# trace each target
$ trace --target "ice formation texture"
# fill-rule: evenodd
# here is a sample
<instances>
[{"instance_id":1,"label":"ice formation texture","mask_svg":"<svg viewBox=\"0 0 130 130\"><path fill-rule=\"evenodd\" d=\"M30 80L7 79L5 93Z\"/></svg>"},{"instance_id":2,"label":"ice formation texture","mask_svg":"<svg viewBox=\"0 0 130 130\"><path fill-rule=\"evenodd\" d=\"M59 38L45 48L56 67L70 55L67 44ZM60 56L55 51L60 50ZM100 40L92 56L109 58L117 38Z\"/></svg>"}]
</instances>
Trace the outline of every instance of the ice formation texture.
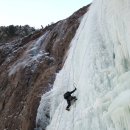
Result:
<instances>
[{"instance_id":1,"label":"ice formation texture","mask_svg":"<svg viewBox=\"0 0 130 130\"><path fill-rule=\"evenodd\" d=\"M84 16L74 38L73 38L69 52L68 52L66 61L63 68L57 75L54 84L53 88L50 92L45 94L42 99L38 110L37 117L37 122L40 121L40 128L47 126L46 130L130 130L130 64L130 0L94 0L88 12ZM74 83L78 89L75 93L78 99L75 104L71 105L71 109L69 112L65 110L67 103L63 98L63 94L67 91L74 89ZM49 120L44 114L49 112ZM46 125L46 121L48 121Z\"/></svg>"}]
</instances>

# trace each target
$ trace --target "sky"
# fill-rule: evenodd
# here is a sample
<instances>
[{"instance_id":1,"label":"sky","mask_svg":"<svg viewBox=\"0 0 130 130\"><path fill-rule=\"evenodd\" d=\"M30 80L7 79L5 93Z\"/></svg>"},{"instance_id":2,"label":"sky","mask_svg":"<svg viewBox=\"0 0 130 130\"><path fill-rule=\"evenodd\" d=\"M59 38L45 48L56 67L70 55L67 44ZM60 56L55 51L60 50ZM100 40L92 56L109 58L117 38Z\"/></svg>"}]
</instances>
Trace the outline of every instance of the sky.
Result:
<instances>
[{"instance_id":1,"label":"sky","mask_svg":"<svg viewBox=\"0 0 130 130\"><path fill-rule=\"evenodd\" d=\"M92 0L0 0L0 6L1 4L0 11L0 26L16 25L29 25L36 28L40 28L42 24L43 28L44 27L49 24L53 23L66 18L82 7L92 2Z\"/></svg>"}]
</instances>

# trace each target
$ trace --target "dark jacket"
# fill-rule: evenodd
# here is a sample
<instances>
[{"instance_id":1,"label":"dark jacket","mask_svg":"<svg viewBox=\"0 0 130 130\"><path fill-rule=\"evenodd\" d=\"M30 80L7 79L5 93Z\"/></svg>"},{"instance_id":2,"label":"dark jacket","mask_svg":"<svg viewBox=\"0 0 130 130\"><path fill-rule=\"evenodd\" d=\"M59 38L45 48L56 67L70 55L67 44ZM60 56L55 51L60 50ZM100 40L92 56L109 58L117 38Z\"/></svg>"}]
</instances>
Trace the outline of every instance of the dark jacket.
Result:
<instances>
[{"instance_id":1,"label":"dark jacket","mask_svg":"<svg viewBox=\"0 0 130 130\"><path fill-rule=\"evenodd\" d=\"M76 87L73 91L67 91L64 95L64 99L70 99L68 98L72 96L70 95L76 91Z\"/></svg>"}]
</instances>

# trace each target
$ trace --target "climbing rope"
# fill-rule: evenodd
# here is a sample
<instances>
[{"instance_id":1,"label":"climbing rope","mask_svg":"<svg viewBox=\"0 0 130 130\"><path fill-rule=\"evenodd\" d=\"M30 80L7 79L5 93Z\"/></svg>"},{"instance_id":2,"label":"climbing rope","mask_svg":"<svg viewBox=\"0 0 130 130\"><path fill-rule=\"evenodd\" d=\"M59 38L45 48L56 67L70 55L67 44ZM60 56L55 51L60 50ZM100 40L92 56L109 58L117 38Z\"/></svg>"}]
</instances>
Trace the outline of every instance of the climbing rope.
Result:
<instances>
[{"instance_id":1,"label":"climbing rope","mask_svg":"<svg viewBox=\"0 0 130 130\"><path fill-rule=\"evenodd\" d=\"M80 75L76 84L75 79L74 75L75 77L74 71L75 73L74 66L74 55L76 52L77 45L79 38L81 34L81 32L83 29L87 20L88 16L87 17L84 21L85 21L79 33L79 35L77 39L75 40L77 40L75 45L73 49L72 61L71 59L72 63L72 65L71 63L73 70L73 86L76 87L79 82L80 77ZM82 74L82 70L81 68L81 72ZM85 55L84 53L84 55L83 58ZM85 52L86 52L86 51L85 50ZM82 64L83 64L83 63L82 62Z\"/></svg>"},{"instance_id":2,"label":"climbing rope","mask_svg":"<svg viewBox=\"0 0 130 130\"><path fill-rule=\"evenodd\" d=\"M72 76L73 80L72 78L73 82L73 86L76 87L77 87L78 82L79 84L80 75L76 84L75 80L75 76L74 78L75 74L74 70L75 72L74 67L74 56L77 45L77 42L76 43L75 47L74 45L73 53L71 59L72 57L72 61L73 63L71 65L69 73L69 77L68 75L69 79L68 77L67 89L68 91L68 88L70 80L70 73L72 68L72 72L73 78ZM57 127L55 127L55 130L59 130L59 128L62 116L64 105L63 103L63 107L61 109L61 114L59 110L59 112L58 116L60 113L59 120L59 122ZM74 114L75 116L74 110L74 106L73 108L73 130L74 130L74 126L75 128L74 123ZM87 18L86 18L83 26L81 30L84 28ZM78 37L77 41L80 39ZM79 32L79 34L82 34L80 32ZM81 72L82 74L82 70L81 68ZM57 116L57 120L58 122L58 118ZM75 106L76 108L76 103ZM63 68L64 68L64 67L63 66ZM63 78L62 77L62 79L63 79ZM79 36L80 36L80 35L79 35Z\"/></svg>"},{"instance_id":3,"label":"climbing rope","mask_svg":"<svg viewBox=\"0 0 130 130\"><path fill-rule=\"evenodd\" d=\"M61 116L59 118L59 122L57 128L57 129L54 130L58 130L59 128L62 116L64 106L64 102L61 109L61 113L57 114Z\"/></svg>"},{"instance_id":4,"label":"climbing rope","mask_svg":"<svg viewBox=\"0 0 130 130\"><path fill-rule=\"evenodd\" d=\"M76 84L75 78L75 74L74 61L74 54L76 53L76 49L79 38L78 36L76 44L73 49L72 61L71 59L72 63L71 66L72 64L73 78L73 85L76 89L78 84L79 84L80 76L79 74L79 77L77 81L77 82ZM73 130L75 129L75 125L74 118L75 114L74 107L73 108ZM87 18L86 18L83 26L81 30L83 29L87 20ZM83 69L82 70L83 66L82 68L83 64L82 62L81 66L82 64L81 68L82 66L81 70L80 75L81 74ZM81 34L81 32L79 32L79 37ZM83 59L85 57L85 53L84 54ZM85 49L85 51L86 52L87 49ZM75 103L75 107L76 109L76 105Z\"/></svg>"},{"instance_id":5,"label":"climbing rope","mask_svg":"<svg viewBox=\"0 0 130 130\"><path fill-rule=\"evenodd\" d=\"M64 101L63 105L60 106L62 106L61 110L61 114L59 110L58 116L59 115L60 115L59 119L59 123L58 124L56 128L55 126L55 130L59 130L60 123L62 118L62 114L64 109L64 103L65 103ZM67 83L67 91L68 89L68 88L70 80L70 77L71 67L69 73L68 78L69 76ZM58 118L57 116L57 121L55 122L58 122ZM62 81L63 83L63 79L62 77ZM63 68L64 70L64 67ZM64 75L63 74L63 76L64 76Z\"/></svg>"}]
</instances>

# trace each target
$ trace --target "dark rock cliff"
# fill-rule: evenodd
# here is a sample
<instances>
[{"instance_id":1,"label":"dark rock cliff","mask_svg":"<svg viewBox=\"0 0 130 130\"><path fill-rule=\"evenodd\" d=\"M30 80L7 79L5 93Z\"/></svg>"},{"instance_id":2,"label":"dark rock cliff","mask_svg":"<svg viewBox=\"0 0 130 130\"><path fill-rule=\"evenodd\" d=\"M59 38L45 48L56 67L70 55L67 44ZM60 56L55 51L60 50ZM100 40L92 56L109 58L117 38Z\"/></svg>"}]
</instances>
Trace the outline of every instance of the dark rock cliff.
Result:
<instances>
[{"instance_id":1,"label":"dark rock cliff","mask_svg":"<svg viewBox=\"0 0 130 130\"><path fill-rule=\"evenodd\" d=\"M55 76L59 71L62 67L64 63L64 57L69 47L71 41L74 36L82 17L88 9L89 5L82 8L73 14L73 15L66 19L58 22L49 26L26 37L8 43L0 44L0 130L33 130L35 127L35 122L37 110L42 93L43 94L51 88L55 79Z\"/></svg>"}]
</instances>

